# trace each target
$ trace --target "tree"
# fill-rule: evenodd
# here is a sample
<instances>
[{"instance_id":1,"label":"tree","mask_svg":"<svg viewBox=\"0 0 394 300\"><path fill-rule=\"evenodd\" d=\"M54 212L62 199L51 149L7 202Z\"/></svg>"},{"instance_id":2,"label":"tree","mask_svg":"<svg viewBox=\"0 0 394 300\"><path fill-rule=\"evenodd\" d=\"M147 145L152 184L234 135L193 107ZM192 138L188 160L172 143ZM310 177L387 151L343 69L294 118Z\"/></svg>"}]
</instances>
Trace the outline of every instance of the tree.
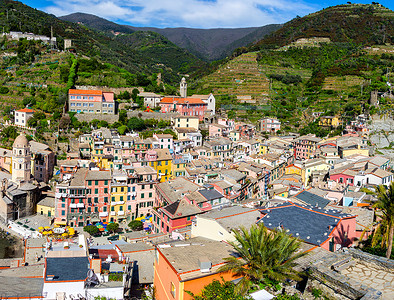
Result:
<instances>
[{"instance_id":1,"label":"tree","mask_svg":"<svg viewBox=\"0 0 394 300\"><path fill-rule=\"evenodd\" d=\"M118 229L119 228L119 224L117 223L109 223L106 228L109 232L115 233Z\"/></svg>"},{"instance_id":2,"label":"tree","mask_svg":"<svg viewBox=\"0 0 394 300\"><path fill-rule=\"evenodd\" d=\"M135 231L139 231L143 229L143 222L139 220L135 220L131 221L128 225L129 226L131 230Z\"/></svg>"},{"instance_id":3,"label":"tree","mask_svg":"<svg viewBox=\"0 0 394 300\"><path fill-rule=\"evenodd\" d=\"M18 132L16 128L17 127L12 126L8 126L3 129L1 133L1 136L6 139L14 139L18 136Z\"/></svg>"},{"instance_id":4,"label":"tree","mask_svg":"<svg viewBox=\"0 0 394 300\"><path fill-rule=\"evenodd\" d=\"M131 130L141 131L142 130L146 128L144 121L141 118L133 117L129 119L127 123L127 127Z\"/></svg>"},{"instance_id":5,"label":"tree","mask_svg":"<svg viewBox=\"0 0 394 300\"><path fill-rule=\"evenodd\" d=\"M120 135L124 135L125 133L128 129L129 128L125 125L121 125L121 126L117 128Z\"/></svg>"},{"instance_id":6,"label":"tree","mask_svg":"<svg viewBox=\"0 0 394 300\"><path fill-rule=\"evenodd\" d=\"M269 280L278 281L283 281L287 279L300 279L297 273L293 268L295 265L295 260L304 255L304 253L295 254L300 245L300 241L297 239L288 235L282 231L270 231L261 223L252 226L249 231L244 227L234 231L236 241L230 243L241 259L232 256L225 259L225 265L221 267L219 271L226 271L233 272L235 276L242 276L242 278L236 287L236 291L241 294L245 294L252 286Z\"/></svg>"},{"instance_id":7,"label":"tree","mask_svg":"<svg viewBox=\"0 0 394 300\"><path fill-rule=\"evenodd\" d=\"M94 225L86 225L88 226L84 226L83 230L91 235L95 235L99 233L99 229Z\"/></svg>"},{"instance_id":8,"label":"tree","mask_svg":"<svg viewBox=\"0 0 394 300\"><path fill-rule=\"evenodd\" d=\"M381 221L378 228L376 228L375 233L379 232L379 228L381 228L382 236L382 242L387 248L386 254L386 258L390 258L392 252L392 248L394 231L394 182L392 182L387 190L384 185L379 185L376 189L377 196L378 200L372 207L379 209L382 214L381 217Z\"/></svg>"},{"instance_id":9,"label":"tree","mask_svg":"<svg viewBox=\"0 0 394 300\"><path fill-rule=\"evenodd\" d=\"M193 300L214 300L218 299L233 300L242 300L253 299L249 296L244 296L240 295L235 292L235 284L229 281L225 281L222 277L222 283L218 280L214 280L209 284L203 288L200 295L195 295L187 290L186 292L193 297Z\"/></svg>"}]
</instances>

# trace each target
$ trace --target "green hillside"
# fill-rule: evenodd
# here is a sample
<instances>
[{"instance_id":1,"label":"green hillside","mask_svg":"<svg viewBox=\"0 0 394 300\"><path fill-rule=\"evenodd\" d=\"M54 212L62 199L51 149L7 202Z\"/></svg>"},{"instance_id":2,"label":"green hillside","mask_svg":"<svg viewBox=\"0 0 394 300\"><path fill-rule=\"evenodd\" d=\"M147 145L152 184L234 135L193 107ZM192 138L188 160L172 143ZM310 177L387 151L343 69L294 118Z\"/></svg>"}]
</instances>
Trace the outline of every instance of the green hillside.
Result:
<instances>
[{"instance_id":1,"label":"green hillside","mask_svg":"<svg viewBox=\"0 0 394 300\"><path fill-rule=\"evenodd\" d=\"M394 12L378 4L371 5L355 4L347 4L330 7L308 15L302 18L298 17L286 23L283 27L269 35L268 35L251 47L251 51L263 48L284 46L296 41L301 38L324 37L330 38L331 42L352 42L367 45L394 43Z\"/></svg>"},{"instance_id":2,"label":"green hillside","mask_svg":"<svg viewBox=\"0 0 394 300\"><path fill-rule=\"evenodd\" d=\"M160 60L160 54L167 55L167 53L160 53L160 51L149 52L139 51L139 49L133 49L132 45L128 44L128 39L119 37L117 38L92 30L84 26L61 20L53 16L32 8L16 1L6 0L0 2L0 25L5 32L14 31L30 32L36 34L51 36L51 27L54 35L57 39L57 49L63 50L63 39L72 39L73 46L78 53L118 66L132 73L142 72L149 75L155 73L163 72L162 79L168 83L177 84L179 80L178 73L192 73L195 69L205 66L203 62L186 51L172 44L172 48L166 45L172 43L163 38L160 45L158 45L157 37L153 37L154 41L149 41L149 35L144 36L140 44L143 43L147 46L153 43L167 51L174 51L173 56L178 58L172 59L163 58L164 63L158 65L157 61ZM179 65L178 59L182 61L187 63Z\"/></svg>"}]
</instances>

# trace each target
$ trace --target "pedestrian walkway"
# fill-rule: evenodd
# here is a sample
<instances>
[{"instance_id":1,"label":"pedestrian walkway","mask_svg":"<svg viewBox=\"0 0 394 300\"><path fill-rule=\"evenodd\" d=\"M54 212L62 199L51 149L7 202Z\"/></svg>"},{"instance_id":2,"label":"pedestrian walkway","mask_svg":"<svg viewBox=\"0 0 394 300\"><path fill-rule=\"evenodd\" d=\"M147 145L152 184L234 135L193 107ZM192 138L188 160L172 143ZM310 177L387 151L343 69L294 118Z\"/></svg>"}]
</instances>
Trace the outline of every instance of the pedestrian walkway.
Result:
<instances>
[{"instance_id":1,"label":"pedestrian walkway","mask_svg":"<svg viewBox=\"0 0 394 300\"><path fill-rule=\"evenodd\" d=\"M386 300L390 300L394 299L394 273L386 271L385 269L381 268L380 269L357 262L357 263L341 271L341 275L342 274L352 279L361 283L366 286L373 288L382 292L382 299Z\"/></svg>"}]
</instances>

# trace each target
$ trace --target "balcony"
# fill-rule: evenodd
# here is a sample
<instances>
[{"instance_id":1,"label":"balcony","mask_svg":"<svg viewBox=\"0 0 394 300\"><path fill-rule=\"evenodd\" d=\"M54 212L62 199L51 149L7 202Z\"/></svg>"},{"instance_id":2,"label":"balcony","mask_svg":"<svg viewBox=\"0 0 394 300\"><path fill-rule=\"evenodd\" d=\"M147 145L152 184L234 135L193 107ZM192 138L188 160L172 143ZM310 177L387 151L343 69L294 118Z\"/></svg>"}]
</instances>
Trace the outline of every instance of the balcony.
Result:
<instances>
[{"instance_id":1,"label":"balcony","mask_svg":"<svg viewBox=\"0 0 394 300\"><path fill-rule=\"evenodd\" d=\"M99 217L107 217L108 216L108 212L99 212Z\"/></svg>"},{"instance_id":2,"label":"balcony","mask_svg":"<svg viewBox=\"0 0 394 300\"><path fill-rule=\"evenodd\" d=\"M84 208L84 203L77 203L77 208Z\"/></svg>"},{"instance_id":3,"label":"balcony","mask_svg":"<svg viewBox=\"0 0 394 300\"><path fill-rule=\"evenodd\" d=\"M118 216L122 216L126 213L124 211L118 211Z\"/></svg>"},{"instance_id":4,"label":"balcony","mask_svg":"<svg viewBox=\"0 0 394 300\"><path fill-rule=\"evenodd\" d=\"M116 214L116 212L115 211L111 211L110 215L113 216L117 215Z\"/></svg>"},{"instance_id":5,"label":"balcony","mask_svg":"<svg viewBox=\"0 0 394 300\"><path fill-rule=\"evenodd\" d=\"M71 205L70 203L70 208L77 208L77 204L73 203Z\"/></svg>"}]
</instances>

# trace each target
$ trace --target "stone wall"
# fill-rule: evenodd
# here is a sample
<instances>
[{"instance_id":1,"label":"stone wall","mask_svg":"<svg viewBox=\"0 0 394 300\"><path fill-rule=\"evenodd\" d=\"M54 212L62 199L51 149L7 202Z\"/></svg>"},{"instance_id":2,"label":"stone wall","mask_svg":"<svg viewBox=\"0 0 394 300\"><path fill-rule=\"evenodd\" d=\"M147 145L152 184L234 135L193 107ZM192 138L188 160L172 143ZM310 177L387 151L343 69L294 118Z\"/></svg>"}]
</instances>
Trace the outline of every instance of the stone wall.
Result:
<instances>
[{"instance_id":1,"label":"stone wall","mask_svg":"<svg viewBox=\"0 0 394 300\"><path fill-rule=\"evenodd\" d=\"M178 117L179 115L178 113L174 113L172 112L168 113L154 112L146 112L135 110L137 111L131 111L127 112L127 116L128 118L135 117L140 117L143 119L148 119L167 120L171 120L171 118Z\"/></svg>"},{"instance_id":2,"label":"stone wall","mask_svg":"<svg viewBox=\"0 0 394 300\"><path fill-rule=\"evenodd\" d=\"M366 265L371 264L375 266L376 267L385 269L386 271L394 273L394 260L388 259L387 258L374 255L367 253L357 249L351 248L349 248L348 251L350 255L354 258L359 260L359 262L364 264Z\"/></svg>"},{"instance_id":3,"label":"stone wall","mask_svg":"<svg viewBox=\"0 0 394 300\"><path fill-rule=\"evenodd\" d=\"M96 114L76 114L75 117L79 120L77 121L84 122L82 121L90 122L95 119L102 121L106 121L110 124L117 122L119 120L119 116L118 115Z\"/></svg>"},{"instance_id":4,"label":"stone wall","mask_svg":"<svg viewBox=\"0 0 394 300\"><path fill-rule=\"evenodd\" d=\"M100 90L106 92L115 92L113 93L118 94L121 92L127 91L132 94L132 90L136 88L138 89L140 93L144 91L143 88L139 87L130 87L114 88L103 86L76 86L76 89L87 90Z\"/></svg>"}]
</instances>

